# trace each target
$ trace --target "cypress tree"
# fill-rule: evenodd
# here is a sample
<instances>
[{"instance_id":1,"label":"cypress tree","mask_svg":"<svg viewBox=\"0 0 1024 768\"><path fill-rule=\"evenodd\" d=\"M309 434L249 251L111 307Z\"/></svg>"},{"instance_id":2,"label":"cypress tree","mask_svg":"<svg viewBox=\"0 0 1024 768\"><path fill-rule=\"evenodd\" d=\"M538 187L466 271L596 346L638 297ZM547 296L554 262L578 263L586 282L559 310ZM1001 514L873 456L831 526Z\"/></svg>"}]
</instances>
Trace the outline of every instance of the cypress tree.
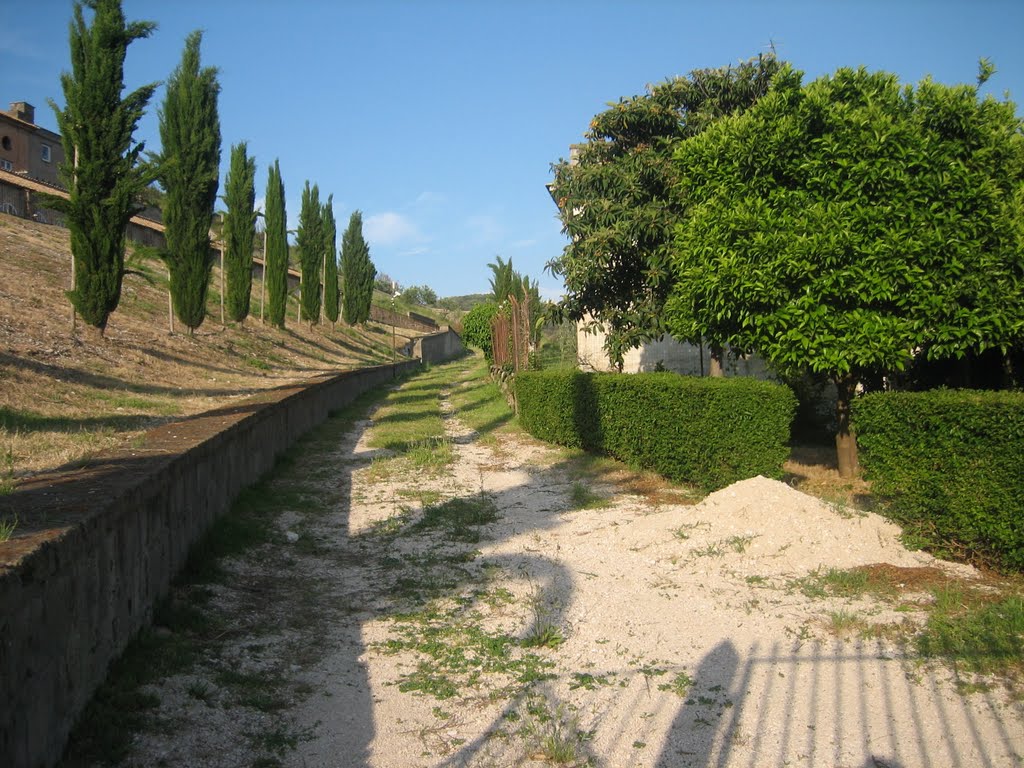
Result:
<instances>
[{"instance_id":1,"label":"cypress tree","mask_svg":"<svg viewBox=\"0 0 1024 768\"><path fill-rule=\"evenodd\" d=\"M254 209L256 164L254 159L248 156L245 141L232 146L229 172L226 178L224 199L227 209L224 235L226 242L225 265L227 288L226 302L228 315L235 322L242 322L249 315L252 278L252 256L255 233L256 213Z\"/></svg>"},{"instance_id":2,"label":"cypress tree","mask_svg":"<svg viewBox=\"0 0 1024 768\"><path fill-rule=\"evenodd\" d=\"M336 323L339 315L339 294L338 271L336 237L336 222L333 210L333 195L330 195L322 210L322 216L324 240L324 272L323 276L324 286L324 313L326 317L332 324Z\"/></svg>"},{"instance_id":3,"label":"cypress tree","mask_svg":"<svg viewBox=\"0 0 1024 768\"><path fill-rule=\"evenodd\" d=\"M319 197L318 185L310 186L308 179L302 194L299 223L296 238L302 277L300 297L303 318L312 324L319 319L321 307L321 287L320 283L324 243L322 213Z\"/></svg>"},{"instance_id":4,"label":"cypress tree","mask_svg":"<svg viewBox=\"0 0 1024 768\"><path fill-rule=\"evenodd\" d=\"M359 317L359 322L364 323L369 320L372 303L376 273L376 269L369 255L369 248L364 241L365 252L365 257L361 266L361 271Z\"/></svg>"},{"instance_id":5,"label":"cypress tree","mask_svg":"<svg viewBox=\"0 0 1024 768\"><path fill-rule=\"evenodd\" d=\"M170 287L175 314L191 331L200 326L205 318L207 293L213 262L210 245L210 230L218 186L221 138L217 105L219 90L216 67L201 67L200 57L201 31L194 31L187 37L181 62L169 79L163 107L160 113L161 152L157 159L158 177L166 193L164 219L167 247L164 256L170 270Z\"/></svg>"},{"instance_id":6,"label":"cypress tree","mask_svg":"<svg viewBox=\"0 0 1024 768\"><path fill-rule=\"evenodd\" d=\"M374 277L376 273L369 256L369 248L362 235L362 219L360 210L351 214L349 224L343 236L341 255L343 285L344 283L342 310L343 320L350 325L365 323L368 319L372 298Z\"/></svg>"},{"instance_id":7,"label":"cypress tree","mask_svg":"<svg viewBox=\"0 0 1024 768\"><path fill-rule=\"evenodd\" d=\"M139 162L144 144L133 144L132 135L157 85L146 85L121 98L124 87L123 66L127 47L133 40L149 37L156 25L149 21L126 23L119 0L85 0L74 5L69 37L72 72L60 75L66 104L62 111L50 100L60 130L65 157L61 170L69 190L69 200L58 205L66 217L74 263L74 289L66 294L85 322L103 331L110 315L118 306L124 272L125 231L131 216L142 208L135 201L149 181ZM93 10L92 26L85 24L83 7Z\"/></svg>"},{"instance_id":8,"label":"cypress tree","mask_svg":"<svg viewBox=\"0 0 1024 768\"><path fill-rule=\"evenodd\" d=\"M266 283L267 307L266 315L269 322L281 328L285 328L287 294L288 247L286 221L285 192L278 163L276 159L274 164L269 168L265 207L266 247L264 270L264 279Z\"/></svg>"}]
</instances>

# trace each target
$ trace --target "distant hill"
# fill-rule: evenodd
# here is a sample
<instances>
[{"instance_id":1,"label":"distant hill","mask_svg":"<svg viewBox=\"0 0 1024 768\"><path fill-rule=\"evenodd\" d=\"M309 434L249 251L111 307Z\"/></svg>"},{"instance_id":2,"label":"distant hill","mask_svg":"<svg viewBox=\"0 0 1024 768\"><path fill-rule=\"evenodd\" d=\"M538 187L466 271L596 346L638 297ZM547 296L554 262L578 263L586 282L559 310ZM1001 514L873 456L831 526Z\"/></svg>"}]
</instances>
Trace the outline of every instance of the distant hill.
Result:
<instances>
[{"instance_id":1,"label":"distant hill","mask_svg":"<svg viewBox=\"0 0 1024 768\"><path fill-rule=\"evenodd\" d=\"M454 307L462 311L468 311L474 306L491 300L491 294L477 294L450 297L441 300L447 302L451 302Z\"/></svg>"}]
</instances>

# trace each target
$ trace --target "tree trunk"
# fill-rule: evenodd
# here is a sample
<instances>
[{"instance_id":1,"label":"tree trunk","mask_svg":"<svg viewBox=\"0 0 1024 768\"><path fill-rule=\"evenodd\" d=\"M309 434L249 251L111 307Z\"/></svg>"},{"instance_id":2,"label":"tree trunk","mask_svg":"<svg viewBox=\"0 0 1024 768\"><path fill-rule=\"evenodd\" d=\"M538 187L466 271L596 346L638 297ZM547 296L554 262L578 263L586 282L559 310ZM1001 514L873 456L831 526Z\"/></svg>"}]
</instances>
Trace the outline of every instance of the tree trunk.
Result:
<instances>
[{"instance_id":1,"label":"tree trunk","mask_svg":"<svg viewBox=\"0 0 1024 768\"><path fill-rule=\"evenodd\" d=\"M263 242L263 261L261 275L260 311L260 322L264 323L265 288L267 277L267 231L265 228Z\"/></svg>"},{"instance_id":2,"label":"tree trunk","mask_svg":"<svg viewBox=\"0 0 1024 768\"><path fill-rule=\"evenodd\" d=\"M709 373L710 377L724 377L723 360L723 347L713 344L710 348L710 364Z\"/></svg>"},{"instance_id":3,"label":"tree trunk","mask_svg":"<svg viewBox=\"0 0 1024 768\"><path fill-rule=\"evenodd\" d=\"M847 478L855 477L858 471L858 461L856 439L850 424L850 403L855 393L857 381L851 376L847 376L835 381L837 388L837 398L836 411L838 427L836 436L837 464L840 477Z\"/></svg>"},{"instance_id":4,"label":"tree trunk","mask_svg":"<svg viewBox=\"0 0 1024 768\"><path fill-rule=\"evenodd\" d=\"M220 317L222 326L226 327L225 316L225 285L224 262L224 249L219 247L220 267Z\"/></svg>"}]
</instances>

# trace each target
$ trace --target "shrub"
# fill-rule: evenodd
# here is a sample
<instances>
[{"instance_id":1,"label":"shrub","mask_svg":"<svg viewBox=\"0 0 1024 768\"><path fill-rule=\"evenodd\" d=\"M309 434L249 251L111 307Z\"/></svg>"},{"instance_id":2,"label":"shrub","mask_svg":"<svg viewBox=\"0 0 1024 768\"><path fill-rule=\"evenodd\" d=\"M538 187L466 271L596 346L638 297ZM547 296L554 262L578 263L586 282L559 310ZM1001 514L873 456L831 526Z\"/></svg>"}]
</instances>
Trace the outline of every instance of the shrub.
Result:
<instances>
[{"instance_id":1,"label":"shrub","mask_svg":"<svg viewBox=\"0 0 1024 768\"><path fill-rule=\"evenodd\" d=\"M853 401L853 420L866 478L872 480L874 492L887 500L890 515L905 527L905 531L943 554L952 552L971 557L979 556L1005 568L1024 569L1024 417L1024 393L938 390L923 392L876 393Z\"/></svg>"},{"instance_id":2,"label":"shrub","mask_svg":"<svg viewBox=\"0 0 1024 768\"><path fill-rule=\"evenodd\" d=\"M788 452L787 441L796 401L788 387L747 378L710 379L659 373L628 375L554 371L550 372L520 372L515 379L521 426L538 438L616 457L634 466L651 469L675 481L693 483L712 490L759 474L779 478Z\"/></svg>"},{"instance_id":3,"label":"shrub","mask_svg":"<svg viewBox=\"0 0 1024 768\"><path fill-rule=\"evenodd\" d=\"M462 319L463 332L462 336L464 341L471 346L481 349L488 361L492 361L491 321L498 311L497 305L489 302L475 305Z\"/></svg>"}]
</instances>

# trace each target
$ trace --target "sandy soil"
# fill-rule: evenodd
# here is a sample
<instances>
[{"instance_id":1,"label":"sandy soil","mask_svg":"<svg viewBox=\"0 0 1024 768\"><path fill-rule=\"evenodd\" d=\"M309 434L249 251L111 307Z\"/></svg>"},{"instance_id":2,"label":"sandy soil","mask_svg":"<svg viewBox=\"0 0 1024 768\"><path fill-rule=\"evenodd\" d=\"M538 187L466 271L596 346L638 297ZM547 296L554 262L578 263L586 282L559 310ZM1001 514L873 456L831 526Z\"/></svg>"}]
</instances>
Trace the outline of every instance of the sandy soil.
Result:
<instances>
[{"instance_id":1,"label":"sandy soil","mask_svg":"<svg viewBox=\"0 0 1024 768\"><path fill-rule=\"evenodd\" d=\"M522 437L503 435L498 445L484 445L454 418L446 422L458 456L453 474L381 471L380 452L367 448L368 421L344 437L308 471L343 500L330 515L306 516L299 509L286 512L280 521L289 574L315 591L313 616L304 624L279 619L302 611L302 600L263 592L251 608L268 612L258 651L244 633L225 656L242 671L273 666L299 692L285 712L271 716L236 707L222 708L215 680L203 702L185 693L196 676L171 678L158 690L173 727L140 736L130 763L202 766L256 765L405 767L586 765L609 766L832 766L845 768L1020 765L1024 754L1024 707L997 686L986 692L958 694L954 675L944 666L918 662L886 626L921 620L920 613L877 599L809 598L794 581L824 569L873 565L905 578L908 592L924 573L972 580L973 570L902 548L896 527L877 516L830 506L782 483L757 477L719 491L695 505L656 503L609 486L590 489L608 497L605 506L573 510L570 498L576 478L563 453ZM437 660L443 649L399 647L399 642L438 625L520 639L548 629L564 641L532 650L549 678L518 684L506 670L474 673L474 647L466 646L467 668L455 672ZM443 531L409 535L423 500L435 491L441 498L492 499L500 518L482 527L479 542L462 543ZM402 688L416 672L445 674L456 683L454 696L444 697ZM289 746L261 764L252 734L278 731ZM322 543L306 553L283 537L287 530ZM430 600L395 596L402 582L428 593ZM254 578L265 561L236 563L237 574ZM225 589L217 599L238 609L238 592ZM458 635L439 635L436 642L451 649L461 641ZM527 653L515 644L508 658Z\"/></svg>"}]
</instances>

